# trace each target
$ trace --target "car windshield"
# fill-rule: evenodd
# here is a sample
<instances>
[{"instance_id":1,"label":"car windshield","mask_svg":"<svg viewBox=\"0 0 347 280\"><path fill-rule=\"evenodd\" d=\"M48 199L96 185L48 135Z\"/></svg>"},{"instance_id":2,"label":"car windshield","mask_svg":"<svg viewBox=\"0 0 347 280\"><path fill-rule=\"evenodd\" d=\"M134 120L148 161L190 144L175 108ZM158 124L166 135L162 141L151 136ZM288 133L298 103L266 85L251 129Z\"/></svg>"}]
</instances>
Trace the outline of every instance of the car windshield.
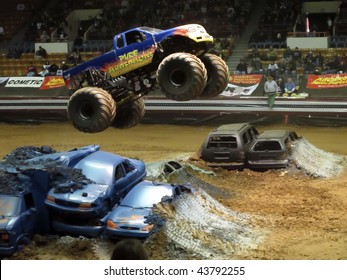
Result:
<instances>
[{"instance_id":1,"label":"car windshield","mask_svg":"<svg viewBox=\"0 0 347 280\"><path fill-rule=\"evenodd\" d=\"M143 188L136 188L130 191L120 204L130 206L136 208L140 208L153 207L153 205L159 203L164 196L172 196L172 190L165 188L160 188L156 187L152 188L147 188L141 187Z\"/></svg>"},{"instance_id":2,"label":"car windshield","mask_svg":"<svg viewBox=\"0 0 347 280\"><path fill-rule=\"evenodd\" d=\"M113 181L113 166L108 165L97 162L84 161L79 164L76 167L82 170L82 172L85 176L93 181L98 184L112 185Z\"/></svg>"},{"instance_id":3,"label":"car windshield","mask_svg":"<svg viewBox=\"0 0 347 280\"><path fill-rule=\"evenodd\" d=\"M0 196L0 213L1 217L9 217L18 215L20 208L20 204L21 200L19 197L15 196L11 196L5 195L7 196Z\"/></svg>"},{"instance_id":4,"label":"car windshield","mask_svg":"<svg viewBox=\"0 0 347 280\"><path fill-rule=\"evenodd\" d=\"M282 149L281 145L279 141L258 141L255 145L253 150L256 151L277 151Z\"/></svg>"},{"instance_id":5,"label":"car windshield","mask_svg":"<svg viewBox=\"0 0 347 280\"><path fill-rule=\"evenodd\" d=\"M237 138L234 136L214 136L210 137L207 145L207 149L214 148L237 148Z\"/></svg>"}]
</instances>

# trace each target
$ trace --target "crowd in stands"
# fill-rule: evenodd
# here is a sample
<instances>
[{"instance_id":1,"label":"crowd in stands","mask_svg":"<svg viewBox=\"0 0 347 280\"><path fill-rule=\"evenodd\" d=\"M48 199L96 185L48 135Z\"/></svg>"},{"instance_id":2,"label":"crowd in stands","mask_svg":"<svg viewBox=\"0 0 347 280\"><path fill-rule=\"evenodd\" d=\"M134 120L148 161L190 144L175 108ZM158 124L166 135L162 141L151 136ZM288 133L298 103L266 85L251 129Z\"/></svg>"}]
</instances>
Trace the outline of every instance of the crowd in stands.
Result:
<instances>
[{"instance_id":1,"label":"crowd in stands","mask_svg":"<svg viewBox=\"0 0 347 280\"><path fill-rule=\"evenodd\" d=\"M263 74L266 76L272 76L280 88L279 93L289 95L297 92L297 87L295 83L295 80L297 84L304 74L313 74L317 75L324 74L338 74L347 73L347 49L339 49L339 53L334 49L299 49L298 47L292 48L288 47L285 49L277 49L272 48L260 50L254 47L248 53L244 58L242 58L236 67L234 74L238 75L245 74Z\"/></svg>"},{"instance_id":2,"label":"crowd in stands","mask_svg":"<svg viewBox=\"0 0 347 280\"><path fill-rule=\"evenodd\" d=\"M67 65L74 65L82 61L80 52L89 52L93 51L104 52L109 50L112 46L112 39L115 34L129 28L142 25L155 26L163 29L191 22L200 23L206 27L207 31L215 37L214 45L211 51L227 60L231 53L237 39L247 23L253 2L253 0L240 1L236 0L220 0L216 1L208 0L151 0L147 1L133 0L118 0L114 1L98 0L78 1L63 0L48 2L43 11L36 13L25 32L25 41L46 43L50 41L52 32L56 31L57 40L74 39L74 51L64 59ZM346 54L334 55L327 56L318 51L302 53L299 48L291 49L285 45L287 29L292 27L299 15L298 0L293 1L285 0L278 1L268 0L265 11L259 23L259 29L251 36L250 45L252 49L249 55L243 58L237 66L235 73L240 74L263 73L274 75L275 79L288 75L295 75L299 73L346 73ZM102 8L100 14L85 21L81 21L77 38L69 38L67 32L69 27L65 17L74 9L81 8ZM33 44L28 48L17 45L9 47L7 58L14 59L20 58L22 53L33 52ZM46 60L48 55L35 53L36 57ZM33 8L25 6L20 9L28 10ZM3 32L0 25L0 40ZM100 41L95 46L91 43ZM85 41L87 29L88 40ZM329 27L329 16L326 23ZM256 45L261 41L262 45ZM43 51L41 46L39 52Z\"/></svg>"},{"instance_id":3,"label":"crowd in stands","mask_svg":"<svg viewBox=\"0 0 347 280\"><path fill-rule=\"evenodd\" d=\"M305 49L305 53L303 54L302 50L297 47L293 49L288 47L278 55L278 50L271 47L260 52L257 48L252 48L247 56L241 60L236 69L236 74L244 74L265 73L273 75L275 78L283 74L288 75L290 74L295 75L298 68L302 69L304 74L326 74L347 73L347 51L342 51L340 55L335 52L330 52L324 57L321 50L314 51Z\"/></svg>"}]
</instances>

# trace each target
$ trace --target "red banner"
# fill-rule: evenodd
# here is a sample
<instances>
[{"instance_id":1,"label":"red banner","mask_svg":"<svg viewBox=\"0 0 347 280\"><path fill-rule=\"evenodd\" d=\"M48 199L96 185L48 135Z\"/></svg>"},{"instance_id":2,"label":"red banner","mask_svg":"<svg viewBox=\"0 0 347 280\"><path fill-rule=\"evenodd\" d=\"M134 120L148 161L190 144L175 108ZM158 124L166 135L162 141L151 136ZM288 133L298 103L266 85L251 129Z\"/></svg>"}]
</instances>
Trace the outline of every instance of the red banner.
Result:
<instances>
[{"instance_id":1,"label":"red banner","mask_svg":"<svg viewBox=\"0 0 347 280\"><path fill-rule=\"evenodd\" d=\"M260 83L261 80L263 76L262 74L249 74L245 75L230 75L229 82L233 84L243 84L252 85Z\"/></svg>"},{"instance_id":2,"label":"red banner","mask_svg":"<svg viewBox=\"0 0 347 280\"><path fill-rule=\"evenodd\" d=\"M41 86L40 89L50 89L54 88L63 87L65 86L65 82L62 76L48 76L46 77L45 77L44 81Z\"/></svg>"},{"instance_id":3,"label":"red banner","mask_svg":"<svg viewBox=\"0 0 347 280\"><path fill-rule=\"evenodd\" d=\"M324 89L329 88L336 88L347 87L347 74L335 74L315 75L309 74L308 77L307 84L307 88L315 89L319 89L324 88Z\"/></svg>"}]
</instances>

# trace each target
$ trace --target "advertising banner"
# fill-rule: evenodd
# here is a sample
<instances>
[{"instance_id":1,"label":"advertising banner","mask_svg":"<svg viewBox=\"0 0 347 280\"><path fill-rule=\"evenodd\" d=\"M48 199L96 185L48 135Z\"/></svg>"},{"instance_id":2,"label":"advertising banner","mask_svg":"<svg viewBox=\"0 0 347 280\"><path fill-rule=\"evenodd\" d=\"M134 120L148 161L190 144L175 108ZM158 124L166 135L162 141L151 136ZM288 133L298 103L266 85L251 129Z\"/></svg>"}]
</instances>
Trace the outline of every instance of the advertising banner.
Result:
<instances>
[{"instance_id":1,"label":"advertising banner","mask_svg":"<svg viewBox=\"0 0 347 280\"><path fill-rule=\"evenodd\" d=\"M11 87L32 88L40 88L45 78L43 77L10 77L5 86L6 87Z\"/></svg>"},{"instance_id":2,"label":"advertising banner","mask_svg":"<svg viewBox=\"0 0 347 280\"><path fill-rule=\"evenodd\" d=\"M227 87L220 95L225 96L235 96L246 95L248 96L252 94L257 88L259 84L257 84L250 86L241 86L229 83Z\"/></svg>"},{"instance_id":3,"label":"advertising banner","mask_svg":"<svg viewBox=\"0 0 347 280\"><path fill-rule=\"evenodd\" d=\"M230 75L229 82L233 84L242 84L251 85L258 84L260 83L263 76L262 74L249 74L245 75Z\"/></svg>"},{"instance_id":4,"label":"advertising banner","mask_svg":"<svg viewBox=\"0 0 347 280\"><path fill-rule=\"evenodd\" d=\"M326 89L331 88L329 89L336 88L347 87L347 74L327 74L317 75L310 74L308 77L307 84L307 88L312 89Z\"/></svg>"},{"instance_id":5,"label":"advertising banner","mask_svg":"<svg viewBox=\"0 0 347 280\"><path fill-rule=\"evenodd\" d=\"M65 86L65 82L62 76L48 76L46 77L45 77L44 81L41 86L40 89L51 89L55 88L64 87Z\"/></svg>"}]
</instances>

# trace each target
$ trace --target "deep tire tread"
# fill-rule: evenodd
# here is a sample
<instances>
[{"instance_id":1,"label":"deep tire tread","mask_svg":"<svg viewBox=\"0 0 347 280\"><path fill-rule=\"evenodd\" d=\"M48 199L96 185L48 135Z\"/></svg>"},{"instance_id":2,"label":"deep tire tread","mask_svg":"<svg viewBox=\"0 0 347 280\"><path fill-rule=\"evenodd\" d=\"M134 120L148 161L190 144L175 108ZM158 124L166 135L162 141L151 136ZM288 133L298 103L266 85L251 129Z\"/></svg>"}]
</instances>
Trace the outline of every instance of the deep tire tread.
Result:
<instances>
[{"instance_id":1,"label":"deep tire tread","mask_svg":"<svg viewBox=\"0 0 347 280\"><path fill-rule=\"evenodd\" d=\"M201 97L209 98L217 96L224 91L228 84L229 80L229 69L227 65L223 59L218 56L214 54L204 54L201 58L202 62L204 63L208 73L208 78L206 86L201 95Z\"/></svg>"},{"instance_id":2,"label":"deep tire tread","mask_svg":"<svg viewBox=\"0 0 347 280\"><path fill-rule=\"evenodd\" d=\"M72 95L69 101L67 109L68 109L68 115L73 124L74 127L80 131L87 133L95 133L103 131L110 126L114 119L116 114L116 104L111 95L106 91L100 88L94 87L86 87L78 90ZM95 111L94 115L87 120L83 118L79 112L79 107L82 102L90 103L94 107Z\"/></svg>"},{"instance_id":3,"label":"deep tire tread","mask_svg":"<svg viewBox=\"0 0 347 280\"><path fill-rule=\"evenodd\" d=\"M197 98L200 95L206 84L207 78L207 72L205 67L201 60L197 57L189 53L173 53L165 58L160 64L157 71L157 80L160 87L165 96L170 99L180 101L186 101ZM189 83L182 88L173 86L167 77L169 71L175 68L178 68L183 65L186 69L187 73L186 73L189 79Z\"/></svg>"},{"instance_id":4,"label":"deep tire tread","mask_svg":"<svg viewBox=\"0 0 347 280\"><path fill-rule=\"evenodd\" d=\"M140 98L123 105L122 107L118 108L117 115L114 121L113 126L116 128L123 129L130 128L135 126L140 122L143 117L145 113L145 107L144 98Z\"/></svg>"}]
</instances>

